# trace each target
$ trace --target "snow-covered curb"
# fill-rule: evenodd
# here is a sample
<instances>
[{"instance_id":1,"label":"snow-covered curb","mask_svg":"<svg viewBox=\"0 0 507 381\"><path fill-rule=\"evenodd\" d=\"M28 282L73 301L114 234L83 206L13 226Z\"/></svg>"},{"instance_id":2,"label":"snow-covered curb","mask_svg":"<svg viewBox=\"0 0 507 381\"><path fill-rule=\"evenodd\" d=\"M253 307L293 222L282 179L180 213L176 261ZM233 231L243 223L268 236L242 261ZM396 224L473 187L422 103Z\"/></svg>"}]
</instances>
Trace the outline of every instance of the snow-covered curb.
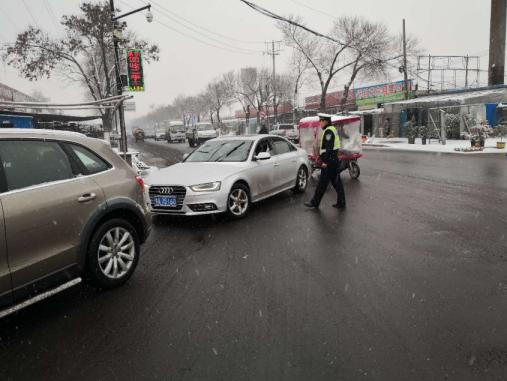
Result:
<instances>
[{"instance_id":1,"label":"snow-covered curb","mask_svg":"<svg viewBox=\"0 0 507 381\"><path fill-rule=\"evenodd\" d=\"M368 149L378 149L392 151L428 152L435 153L448 153L472 155L485 154L507 154L507 148L501 149L496 149L496 143L500 139L487 139L485 143L485 147L483 151L473 152L464 152L454 150L457 148L461 149L470 147L470 141L464 140L447 140L446 145L442 145L436 140L432 140L430 144L422 145L421 139L416 139L416 144L408 144L408 139L404 138L392 138L388 139L376 138L370 138L367 143L363 143L363 148Z\"/></svg>"}]
</instances>

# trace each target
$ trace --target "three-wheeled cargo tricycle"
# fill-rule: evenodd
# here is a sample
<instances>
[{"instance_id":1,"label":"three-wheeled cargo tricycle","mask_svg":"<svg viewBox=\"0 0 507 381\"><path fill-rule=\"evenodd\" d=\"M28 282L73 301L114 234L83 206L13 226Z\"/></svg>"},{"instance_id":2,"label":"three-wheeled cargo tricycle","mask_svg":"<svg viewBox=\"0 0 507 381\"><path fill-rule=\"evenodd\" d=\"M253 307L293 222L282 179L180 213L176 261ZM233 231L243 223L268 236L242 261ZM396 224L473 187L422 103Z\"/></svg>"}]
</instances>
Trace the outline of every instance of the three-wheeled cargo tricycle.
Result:
<instances>
[{"instance_id":1,"label":"three-wheeled cargo tricycle","mask_svg":"<svg viewBox=\"0 0 507 381\"><path fill-rule=\"evenodd\" d=\"M332 123L336 128L342 142L342 147L339 154L340 164L340 171L348 170L351 178L356 179L360 176L360 168L358 164L358 159L362 157L362 143L360 129L360 116L350 115L333 115L332 119ZM314 170L320 171L321 164L319 158L320 147L319 147L322 131L319 120L317 116L302 118L298 124L300 146L308 153L308 157Z\"/></svg>"}]
</instances>

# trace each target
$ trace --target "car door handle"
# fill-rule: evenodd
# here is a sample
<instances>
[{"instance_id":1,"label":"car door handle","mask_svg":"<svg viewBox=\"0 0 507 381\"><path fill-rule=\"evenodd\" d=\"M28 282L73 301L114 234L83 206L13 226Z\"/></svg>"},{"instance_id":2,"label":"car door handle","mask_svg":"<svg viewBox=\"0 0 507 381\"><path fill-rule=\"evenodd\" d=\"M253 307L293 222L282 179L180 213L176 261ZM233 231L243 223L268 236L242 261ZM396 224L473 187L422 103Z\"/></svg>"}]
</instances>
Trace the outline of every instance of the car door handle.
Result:
<instances>
[{"instance_id":1,"label":"car door handle","mask_svg":"<svg viewBox=\"0 0 507 381\"><path fill-rule=\"evenodd\" d=\"M78 198L77 201L80 203L82 203L94 200L96 198L96 194L94 193L87 193Z\"/></svg>"},{"instance_id":2,"label":"car door handle","mask_svg":"<svg viewBox=\"0 0 507 381\"><path fill-rule=\"evenodd\" d=\"M277 167L281 165L278 163L274 163L274 167Z\"/></svg>"}]
</instances>

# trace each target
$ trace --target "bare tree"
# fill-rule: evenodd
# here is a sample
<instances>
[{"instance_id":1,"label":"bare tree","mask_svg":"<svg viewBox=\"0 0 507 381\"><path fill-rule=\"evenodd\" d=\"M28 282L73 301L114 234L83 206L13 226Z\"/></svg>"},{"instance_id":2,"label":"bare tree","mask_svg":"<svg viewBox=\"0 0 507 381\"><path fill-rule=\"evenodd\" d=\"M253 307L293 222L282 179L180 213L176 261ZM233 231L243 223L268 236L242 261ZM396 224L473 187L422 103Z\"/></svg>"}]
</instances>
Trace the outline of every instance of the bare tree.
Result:
<instances>
[{"instance_id":1,"label":"bare tree","mask_svg":"<svg viewBox=\"0 0 507 381\"><path fill-rule=\"evenodd\" d=\"M279 27L284 34L285 42L304 58L318 78L321 90L320 110L324 110L326 106L326 96L330 85L335 77L339 74L346 74L348 79L345 85L341 103L343 109L349 96L350 88L359 75L375 78L386 74L389 68L402 56L400 50L391 42L396 39L389 34L387 27L381 23L371 22L363 18L343 16L337 19L334 23L330 35L334 41L317 36L292 23L280 22ZM298 18L289 19L299 25L304 25ZM418 44L414 40L414 45Z\"/></svg>"},{"instance_id":2,"label":"bare tree","mask_svg":"<svg viewBox=\"0 0 507 381\"><path fill-rule=\"evenodd\" d=\"M277 108L285 104L293 105L293 77L288 74L282 74L276 76L276 105L274 104L272 105ZM271 98L271 103L274 103L275 100L273 92L270 96Z\"/></svg>"},{"instance_id":3,"label":"bare tree","mask_svg":"<svg viewBox=\"0 0 507 381\"><path fill-rule=\"evenodd\" d=\"M320 38L290 23L281 22L277 25L284 35L285 43L300 53L308 62L318 79L321 90L320 110L326 109L326 96L330 85L337 74L354 63L345 59L345 52L349 47L348 43L338 44L329 40ZM302 24L301 20L297 18L290 18L297 23Z\"/></svg>"},{"instance_id":4,"label":"bare tree","mask_svg":"<svg viewBox=\"0 0 507 381\"><path fill-rule=\"evenodd\" d=\"M310 68L310 64L309 62L301 51L296 49L293 49L289 64L291 70L290 75L292 82L293 103L293 107L298 106L299 102L299 92L303 86L307 77L307 73Z\"/></svg>"},{"instance_id":5,"label":"bare tree","mask_svg":"<svg viewBox=\"0 0 507 381\"><path fill-rule=\"evenodd\" d=\"M97 4L89 2L80 4L81 15L62 16L61 23L65 29L65 37L61 40L52 38L45 32L38 28L31 26L25 31L18 35L14 46L8 48L4 58L8 64L14 66L26 78L33 81L45 77L49 78L55 70L69 81L84 86L88 97L94 100L99 100L107 97L114 93L115 86L112 29L109 6L107 2ZM155 45L150 45L146 41L135 39L135 35L130 35L129 46L144 50L144 61L158 60L159 48ZM110 131L112 115L110 110L100 110L105 130Z\"/></svg>"},{"instance_id":6,"label":"bare tree","mask_svg":"<svg viewBox=\"0 0 507 381\"><path fill-rule=\"evenodd\" d=\"M191 121L190 118L191 106L187 96L183 95L178 95L174 100L172 104L180 118L183 120L185 125L189 126Z\"/></svg>"},{"instance_id":7,"label":"bare tree","mask_svg":"<svg viewBox=\"0 0 507 381\"><path fill-rule=\"evenodd\" d=\"M375 78L386 75L391 61L395 52L393 51L392 38L384 24L371 22L363 18L355 17L342 17L335 22L333 30L333 35L344 41L350 46L345 53L346 58L351 64L347 69L349 76L344 88L341 101L341 110L345 108L348 99L351 86L359 75L367 76L369 78Z\"/></svg>"},{"instance_id":8,"label":"bare tree","mask_svg":"<svg viewBox=\"0 0 507 381\"><path fill-rule=\"evenodd\" d=\"M255 68L246 68L243 74L246 78L246 80L243 84L247 93L251 94L252 104L257 112L256 116L257 120L257 125L260 125L260 113L264 110L267 115L269 111L268 107L269 101L272 96L273 83L270 72L264 68L259 70Z\"/></svg>"},{"instance_id":9,"label":"bare tree","mask_svg":"<svg viewBox=\"0 0 507 381\"><path fill-rule=\"evenodd\" d=\"M243 68L234 73L228 73L224 78L234 101L240 104L241 107L244 114L246 126L249 126L249 122L252 108L254 107L255 101L255 91L253 90L255 87L254 82L256 81L257 71L255 68Z\"/></svg>"},{"instance_id":10,"label":"bare tree","mask_svg":"<svg viewBox=\"0 0 507 381\"><path fill-rule=\"evenodd\" d=\"M32 91L30 95L31 101L44 103L48 103L50 102L50 98L45 95L44 94L41 90L37 89L37 90ZM49 109L36 108L29 110L33 113L41 113L48 110Z\"/></svg>"},{"instance_id":11,"label":"bare tree","mask_svg":"<svg viewBox=\"0 0 507 381\"><path fill-rule=\"evenodd\" d=\"M219 77L215 79L207 85L205 92L209 101L213 108L216 117L216 121L219 126L221 122L220 113L223 107L229 103L233 97L229 84L228 78L228 74Z\"/></svg>"}]
</instances>

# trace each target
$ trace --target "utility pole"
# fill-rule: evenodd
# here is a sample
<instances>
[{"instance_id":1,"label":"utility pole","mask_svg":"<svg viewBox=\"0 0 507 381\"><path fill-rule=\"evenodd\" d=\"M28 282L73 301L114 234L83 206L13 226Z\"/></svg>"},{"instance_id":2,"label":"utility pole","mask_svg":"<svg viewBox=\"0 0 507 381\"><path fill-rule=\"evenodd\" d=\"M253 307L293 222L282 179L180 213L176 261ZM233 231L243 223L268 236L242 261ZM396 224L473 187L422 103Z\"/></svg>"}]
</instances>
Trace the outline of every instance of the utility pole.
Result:
<instances>
[{"instance_id":1,"label":"utility pole","mask_svg":"<svg viewBox=\"0 0 507 381\"><path fill-rule=\"evenodd\" d=\"M488 84L491 86L504 84L505 60L506 28L507 6L507 0L491 0L490 40L489 55Z\"/></svg>"},{"instance_id":2,"label":"utility pole","mask_svg":"<svg viewBox=\"0 0 507 381\"><path fill-rule=\"evenodd\" d=\"M110 5L111 17L113 32L113 39L115 62L116 84L116 89L117 95L122 95L122 90L123 86L121 80L120 63L118 48L119 48L118 40L114 32L116 26L115 13L114 0L110 0ZM125 157L128 149L127 143L126 129L124 115L123 102L118 109L120 126L121 137L120 144L120 151L125 153Z\"/></svg>"},{"instance_id":3,"label":"utility pole","mask_svg":"<svg viewBox=\"0 0 507 381\"><path fill-rule=\"evenodd\" d=\"M274 123L275 125L278 121L278 117L276 97L277 90L276 85L276 67L275 63L276 59L275 60L276 56L280 54L280 49L275 49L275 42L279 44L281 42L279 41L274 41L274 39L271 43L271 49L270 51L268 45L265 54L271 55L272 57L272 77L273 97L274 119ZM270 43L266 43L267 45Z\"/></svg>"},{"instance_id":4,"label":"utility pole","mask_svg":"<svg viewBox=\"0 0 507 381\"><path fill-rule=\"evenodd\" d=\"M409 99L408 80L407 56L406 45L406 23L404 18L403 21L403 56L404 64L403 62L404 72L404 80L405 100Z\"/></svg>"},{"instance_id":5,"label":"utility pole","mask_svg":"<svg viewBox=\"0 0 507 381\"><path fill-rule=\"evenodd\" d=\"M119 48L118 38L115 33L115 29L117 25L117 20L130 15L144 10L148 10L146 17L148 22L152 21L153 17L150 11L151 5L149 4L118 16L115 15L115 11L114 0L110 0L110 6L112 29L115 62L116 84L116 89L117 95L122 95L123 86L121 78ZM118 109L121 134L120 151L125 153L124 155L125 159L128 151L126 130L123 103L121 101Z\"/></svg>"}]
</instances>

